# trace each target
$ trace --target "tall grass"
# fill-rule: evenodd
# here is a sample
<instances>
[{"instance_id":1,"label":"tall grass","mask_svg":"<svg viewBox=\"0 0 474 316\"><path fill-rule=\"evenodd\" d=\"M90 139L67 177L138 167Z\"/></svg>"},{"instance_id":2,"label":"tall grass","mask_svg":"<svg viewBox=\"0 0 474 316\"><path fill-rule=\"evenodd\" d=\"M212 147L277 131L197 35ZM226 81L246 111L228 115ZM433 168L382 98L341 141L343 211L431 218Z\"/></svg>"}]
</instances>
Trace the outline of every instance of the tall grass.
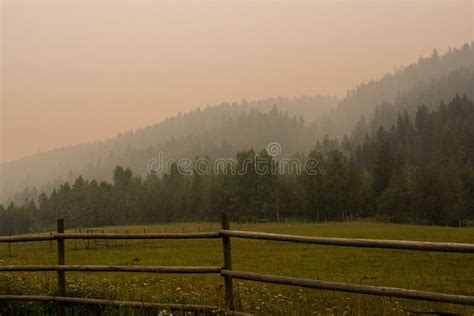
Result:
<instances>
[{"instance_id":1,"label":"tall grass","mask_svg":"<svg viewBox=\"0 0 474 316\"><path fill-rule=\"evenodd\" d=\"M470 254L419 252L399 250L354 248L298 244L267 241L232 239L233 269L238 270L361 284L391 286L437 292L474 295L474 256ZM358 314L405 314L410 311L439 311L474 314L474 309L465 306L325 291L234 280L237 309L261 315ZM128 273L82 273L66 272L68 296L74 296L169 303L207 304L223 306L223 279L217 275L171 275ZM68 240L66 244L66 264L164 265L199 265L222 266L221 240L131 240L89 242ZM358 222L330 223L312 224L232 224L234 229L316 236L459 242L474 243L474 228L435 227ZM0 293L11 294L54 294L56 290L56 274L48 272L35 273L0 273ZM56 260L55 243L50 251L50 242L12 244L10 257L7 245L0 245L0 258L3 264L54 264ZM166 225L116 227L103 228L107 232L178 232L215 231L220 228L216 223L187 223ZM54 304L23 303L0 303L0 313L5 314L30 308L39 315L48 314ZM72 314L84 312L112 314L133 313L122 309L76 306L67 310ZM140 314L144 311L134 311Z\"/></svg>"}]
</instances>

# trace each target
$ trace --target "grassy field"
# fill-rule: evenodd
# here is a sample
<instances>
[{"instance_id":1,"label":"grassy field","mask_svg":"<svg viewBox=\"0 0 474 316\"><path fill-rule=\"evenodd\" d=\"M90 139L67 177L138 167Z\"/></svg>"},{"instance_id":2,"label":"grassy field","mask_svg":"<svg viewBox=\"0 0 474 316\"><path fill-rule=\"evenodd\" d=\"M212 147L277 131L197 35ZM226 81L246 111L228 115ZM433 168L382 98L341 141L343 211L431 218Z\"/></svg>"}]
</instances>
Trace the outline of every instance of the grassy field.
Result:
<instances>
[{"instance_id":1,"label":"grassy field","mask_svg":"<svg viewBox=\"0 0 474 316\"><path fill-rule=\"evenodd\" d=\"M470 254L458 254L377 249L364 249L236 239L232 239L233 269L238 270L352 283L389 286L456 294L474 295L474 256ZM326 315L405 314L411 311L441 311L474 314L474 308L453 305L334 292L235 280L236 306L238 310L263 315ZM128 273L71 273L67 272L68 295L114 299L126 299L165 303L166 302L223 305L223 279L216 275L172 275ZM203 265L222 266L221 240L109 241L107 246L103 241L91 242L90 248L85 249L86 244L82 240L66 242L66 264L164 265ZM474 243L474 228L456 228L385 224L366 222L330 223L312 224L230 224L233 229L315 236L459 242ZM56 290L56 277L54 273L0 273L0 293L17 294L54 294ZM50 242L12 244L10 257L7 244L0 245L0 264L55 264L56 259L55 246L50 251ZM111 227L103 229L109 232L172 232L218 231L218 223L183 223L166 225ZM9 309L29 306L39 314L48 312L47 308L39 309L37 304L21 303L10 304L0 303L4 311ZM70 313L82 314L77 310Z\"/></svg>"}]
</instances>

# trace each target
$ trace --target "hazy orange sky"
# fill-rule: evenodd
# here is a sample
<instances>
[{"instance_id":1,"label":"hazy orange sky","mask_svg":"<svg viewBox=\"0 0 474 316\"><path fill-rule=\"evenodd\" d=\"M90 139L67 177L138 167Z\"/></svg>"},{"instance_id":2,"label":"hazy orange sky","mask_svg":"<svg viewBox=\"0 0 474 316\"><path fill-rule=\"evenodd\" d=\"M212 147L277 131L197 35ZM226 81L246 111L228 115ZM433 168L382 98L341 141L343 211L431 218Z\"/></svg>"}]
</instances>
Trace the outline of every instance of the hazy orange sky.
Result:
<instances>
[{"instance_id":1,"label":"hazy orange sky","mask_svg":"<svg viewBox=\"0 0 474 316\"><path fill-rule=\"evenodd\" d=\"M222 2L182 1L177 2L40 0L25 1L3 0L1 8L1 160L6 161L57 147L111 137L120 132L144 126L198 106L212 105L223 101L309 94L335 94L341 96L360 81L376 78L393 69L416 61L420 55L429 56L435 47L442 54L449 46L456 47L473 39L473 1L386 1L312 2L226 1Z\"/></svg>"}]
</instances>

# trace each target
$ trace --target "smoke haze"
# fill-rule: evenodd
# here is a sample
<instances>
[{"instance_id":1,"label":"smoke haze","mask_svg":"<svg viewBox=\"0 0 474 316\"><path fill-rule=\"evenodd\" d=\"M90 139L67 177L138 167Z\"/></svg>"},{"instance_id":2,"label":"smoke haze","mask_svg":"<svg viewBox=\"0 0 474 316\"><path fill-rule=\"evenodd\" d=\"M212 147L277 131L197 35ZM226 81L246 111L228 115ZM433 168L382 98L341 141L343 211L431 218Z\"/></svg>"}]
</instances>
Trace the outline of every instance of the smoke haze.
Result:
<instances>
[{"instance_id":1,"label":"smoke haze","mask_svg":"<svg viewBox=\"0 0 474 316\"><path fill-rule=\"evenodd\" d=\"M265 1L245 2L102 2L68 1L3 1L1 9L1 68L2 108L1 121L2 161L8 161L50 149L114 136L119 132L145 126L194 107L227 101L275 96L293 96L315 94L331 94L342 96L357 83L379 77L397 67L411 63L419 56L431 55L434 48L457 47L473 39L473 2L398 1L394 2L293 2L271 3Z\"/></svg>"}]
</instances>

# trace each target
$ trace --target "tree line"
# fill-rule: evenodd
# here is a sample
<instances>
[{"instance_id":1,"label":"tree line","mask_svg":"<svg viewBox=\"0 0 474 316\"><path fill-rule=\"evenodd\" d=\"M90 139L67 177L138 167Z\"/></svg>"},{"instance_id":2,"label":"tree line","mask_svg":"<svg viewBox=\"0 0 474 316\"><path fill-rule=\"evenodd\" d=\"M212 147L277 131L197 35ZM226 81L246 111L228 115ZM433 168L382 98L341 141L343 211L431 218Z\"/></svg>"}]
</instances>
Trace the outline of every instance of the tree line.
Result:
<instances>
[{"instance_id":1,"label":"tree line","mask_svg":"<svg viewBox=\"0 0 474 316\"><path fill-rule=\"evenodd\" d=\"M53 228L56 218L65 218L68 227L80 227L203 220L217 220L223 210L236 220L250 220L263 217L277 222L287 218L293 219L319 221L371 217L393 222L444 225L471 225L474 219L474 172L472 162L474 155L474 104L465 96L457 96L447 104L442 103L435 111L423 105L417 107L414 117L403 111L390 129L379 128L375 136L366 135L362 144L356 144L347 135L341 139L325 137L322 141L318 141L309 153L294 156L301 163L310 158L317 162L316 172L292 172L280 170L279 157L274 157L265 149L258 151L251 149L238 152L231 163L207 173L195 172L184 174L177 163L171 164L169 170L161 176L152 171L145 177L134 175L130 168L118 166L113 170L113 182L88 180L80 176L55 188L50 194L42 193L37 200L28 200L21 205L0 205L0 234L7 235ZM229 171L241 168L246 163L246 172L241 174ZM257 171L256 160L268 167Z\"/></svg>"},{"instance_id":2,"label":"tree line","mask_svg":"<svg viewBox=\"0 0 474 316\"><path fill-rule=\"evenodd\" d=\"M36 200L41 192L51 193L54 188L67 181L71 183L80 175L89 179L112 181L112 170L116 165L127 166L136 174L146 177L143 166L150 155L157 151L165 151L175 156L199 157L204 155L215 156L236 155L237 151L248 148L263 148L269 142L277 140L288 153L307 152L314 148L315 139L321 139L326 135L342 138L344 134L349 134L357 123L358 144L362 144L366 131L374 135L381 123L387 130L395 121L398 113L406 108L411 116L417 105L425 104L432 110L442 100L450 100L457 93L466 93L469 98L474 98L474 43L471 42L440 55L435 51L429 56L386 75L379 79L363 83L349 91L343 99L327 96L312 96L293 98L274 98L217 104L177 115L143 128L123 133L111 139L61 148L37 154L14 161L1 163L0 202L8 205L11 200L18 205L24 202L25 195ZM278 107L279 113L269 113L274 105ZM357 122L363 114L366 121Z\"/></svg>"}]
</instances>

